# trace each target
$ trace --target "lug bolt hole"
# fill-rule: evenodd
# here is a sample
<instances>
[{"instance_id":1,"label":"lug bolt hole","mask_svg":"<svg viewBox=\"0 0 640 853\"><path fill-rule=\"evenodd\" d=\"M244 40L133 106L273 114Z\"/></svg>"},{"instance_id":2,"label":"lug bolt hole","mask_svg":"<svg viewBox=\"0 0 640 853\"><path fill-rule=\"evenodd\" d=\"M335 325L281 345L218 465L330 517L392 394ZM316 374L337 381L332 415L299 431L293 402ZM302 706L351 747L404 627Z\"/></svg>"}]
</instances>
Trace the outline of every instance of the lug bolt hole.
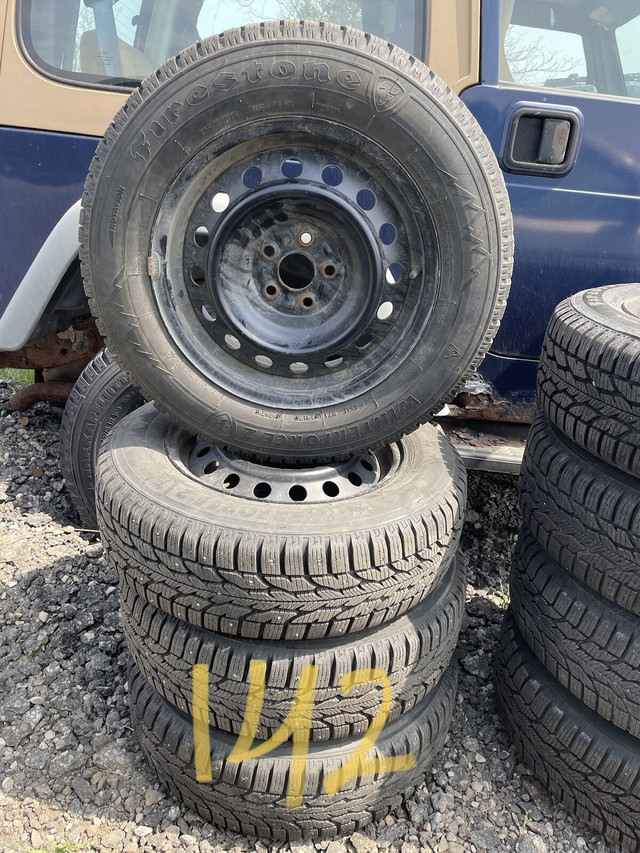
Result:
<instances>
[{"instance_id":1,"label":"lug bolt hole","mask_svg":"<svg viewBox=\"0 0 640 853\"><path fill-rule=\"evenodd\" d=\"M332 279L336 276L338 271L336 265L332 263L324 263L320 268L321 275L327 279Z\"/></svg>"},{"instance_id":2,"label":"lug bolt hole","mask_svg":"<svg viewBox=\"0 0 640 853\"><path fill-rule=\"evenodd\" d=\"M275 284L269 284L264 287L263 292L264 297L268 300L272 301L278 297L280 293L280 288Z\"/></svg>"},{"instance_id":3,"label":"lug bolt hole","mask_svg":"<svg viewBox=\"0 0 640 853\"><path fill-rule=\"evenodd\" d=\"M316 300L314 296L310 295L307 295L302 298L301 303L303 310L312 310L316 305Z\"/></svg>"},{"instance_id":4,"label":"lug bolt hole","mask_svg":"<svg viewBox=\"0 0 640 853\"><path fill-rule=\"evenodd\" d=\"M314 237L312 233L308 231L304 230L298 234L297 239L298 244L303 247L307 248L312 245L314 241Z\"/></svg>"},{"instance_id":5,"label":"lug bolt hole","mask_svg":"<svg viewBox=\"0 0 640 853\"><path fill-rule=\"evenodd\" d=\"M265 244L260 249L261 253L265 259L270 260L276 257L277 253L277 247L271 244Z\"/></svg>"}]
</instances>

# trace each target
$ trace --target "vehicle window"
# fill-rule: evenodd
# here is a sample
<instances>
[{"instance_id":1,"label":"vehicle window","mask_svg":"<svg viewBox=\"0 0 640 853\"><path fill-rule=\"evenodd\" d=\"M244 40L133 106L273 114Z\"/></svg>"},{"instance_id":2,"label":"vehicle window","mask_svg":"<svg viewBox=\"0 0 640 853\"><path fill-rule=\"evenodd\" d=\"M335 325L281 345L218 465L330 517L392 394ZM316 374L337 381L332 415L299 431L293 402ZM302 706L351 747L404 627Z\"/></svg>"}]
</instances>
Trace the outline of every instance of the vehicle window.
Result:
<instances>
[{"instance_id":1,"label":"vehicle window","mask_svg":"<svg viewBox=\"0 0 640 853\"><path fill-rule=\"evenodd\" d=\"M505 40L505 53L513 81L531 86L552 86L556 88L581 88L586 85L586 59L582 37L576 33L542 29L512 24L508 28Z\"/></svg>"},{"instance_id":2,"label":"vehicle window","mask_svg":"<svg viewBox=\"0 0 640 853\"><path fill-rule=\"evenodd\" d=\"M584 0L501 0L501 33L500 80L529 88L553 88L592 94L640 98L640 0L607 0L606 4Z\"/></svg>"},{"instance_id":3,"label":"vehicle window","mask_svg":"<svg viewBox=\"0 0 640 853\"><path fill-rule=\"evenodd\" d=\"M616 37L625 83L626 92L629 97L640 98L640 15L618 28L616 32Z\"/></svg>"},{"instance_id":4,"label":"vehicle window","mask_svg":"<svg viewBox=\"0 0 640 853\"><path fill-rule=\"evenodd\" d=\"M424 25L426 0L55 0L22 0L19 6L19 26L24 50L36 66L52 76L84 84L132 87L169 57L198 40L230 28L267 19L300 18L328 21L369 31L420 56L424 55Z\"/></svg>"}]
</instances>

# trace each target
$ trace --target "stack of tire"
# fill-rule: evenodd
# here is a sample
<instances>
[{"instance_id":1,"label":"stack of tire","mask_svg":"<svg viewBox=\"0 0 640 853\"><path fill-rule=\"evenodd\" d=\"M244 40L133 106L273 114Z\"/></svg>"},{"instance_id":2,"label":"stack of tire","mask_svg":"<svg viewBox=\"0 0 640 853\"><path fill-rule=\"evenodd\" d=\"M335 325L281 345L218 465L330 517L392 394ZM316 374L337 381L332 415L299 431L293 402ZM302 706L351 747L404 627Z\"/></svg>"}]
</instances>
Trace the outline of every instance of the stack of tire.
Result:
<instances>
[{"instance_id":1,"label":"stack of tire","mask_svg":"<svg viewBox=\"0 0 640 853\"><path fill-rule=\"evenodd\" d=\"M86 184L81 223L81 261L90 303L118 364L149 403L131 412L109 433L96 462L96 509L101 535L121 580L122 616L132 660L129 680L131 713L145 753L165 785L193 809L226 829L277 839L332 837L382 817L423 780L446 736L454 704L457 676L452 658L464 605L465 570L456 554L466 495L463 463L437 427L425 423L472 373L491 343L506 303L513 251L510 210L500 170L478 125L455 95L415 58L375 38L335 25L284 21L244 27L193 47L166 63L133 94L99 146Z\"/></svg>"},{"instance_id":2,"label":"stack of tire","mask_svg":"<svg viewBox=\"0 0 640 853\"><path fill-rule=\"evenodd\" d=\"M557 800L614 842L636 852L640 847L640 284L626 284L586 290L561 303L552 317L544 344L538 379L539 412L533 422L520 478L520 497L523 521L511 575L512 612L502 634L497 670L499 695L511 736L524 759Z\"/></svg>"}]
</instances>

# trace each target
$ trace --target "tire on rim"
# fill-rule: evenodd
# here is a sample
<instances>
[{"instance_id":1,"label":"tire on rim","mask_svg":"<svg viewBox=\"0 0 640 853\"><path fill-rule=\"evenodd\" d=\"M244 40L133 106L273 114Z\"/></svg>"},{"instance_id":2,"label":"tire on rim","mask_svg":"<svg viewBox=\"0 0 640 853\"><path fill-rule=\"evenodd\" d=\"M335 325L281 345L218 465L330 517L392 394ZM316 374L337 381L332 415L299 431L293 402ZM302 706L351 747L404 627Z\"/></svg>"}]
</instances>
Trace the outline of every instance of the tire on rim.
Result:
<instances>
[{"instance_id":1,"label":"tire on rim","mask_svg":"<svg viewBox=\"0 0 640 853\"><path fill-rule=\"evenodd\" d=\"M86 183L81 222L81 260L90 303L118 359L137 386L182 425L231 449L276 461L314 461L336 458L397 438L430 417L458 389L489 348L505 306L512 264L512 225L506 189L490 145L466 107L431 71L405 52L374 37L333 25L289 21L247 26L199 43L167 62L130 97L100 144Z\"/></svg>"},{"instance_id":2,"label":"tire on rim","mask_svg":"<svg viewBox=\"0 0 640 853\"><path fill-rule=\"evenodd\" d=\"M98 463L96 507L102 539L119 573L124 597L134 593L165 613L219 634L269 641L300 642L370 630L410 611L429 595L450 568L459 538L466 491L465 466L440 429L428 425L392 445L333 465L309 469L269 467L242 460L190 435L148 404L121 421L102 446Z\"/></svg>"}]
</instances>

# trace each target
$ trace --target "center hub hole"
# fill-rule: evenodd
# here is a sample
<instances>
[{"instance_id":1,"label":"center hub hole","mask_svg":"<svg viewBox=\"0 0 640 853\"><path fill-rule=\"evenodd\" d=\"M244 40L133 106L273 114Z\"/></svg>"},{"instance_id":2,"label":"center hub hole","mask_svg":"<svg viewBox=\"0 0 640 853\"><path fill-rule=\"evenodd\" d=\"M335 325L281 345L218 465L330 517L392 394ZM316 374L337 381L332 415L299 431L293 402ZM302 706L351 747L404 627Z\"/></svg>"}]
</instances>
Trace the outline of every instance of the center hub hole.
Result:
<instances>
[{"instance_id":1,"label":"center hub hole","mask_svg":"<svg viewBox=\"0 0 640 853\"><path fill-rule=\"evenodd\" d=\"M313 263L305 254L298 252L294 252L284 257L279 265L279 275L280 279L285 286L293 290L301 290L309 286L312 282L315 276L315 268Z\"/></svg>"}]
</instances>

